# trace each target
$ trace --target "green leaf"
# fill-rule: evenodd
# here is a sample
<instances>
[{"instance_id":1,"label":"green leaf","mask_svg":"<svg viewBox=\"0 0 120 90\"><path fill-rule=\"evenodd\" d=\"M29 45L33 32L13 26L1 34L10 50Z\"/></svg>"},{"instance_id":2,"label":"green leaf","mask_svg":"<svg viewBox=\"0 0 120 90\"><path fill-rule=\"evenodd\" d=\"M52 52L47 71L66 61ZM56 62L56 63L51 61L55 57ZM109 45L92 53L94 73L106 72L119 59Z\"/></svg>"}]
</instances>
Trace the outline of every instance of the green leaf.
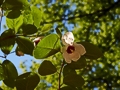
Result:
<instances>
[{"instance_id":1,"label":"green leaf","mask_svg":"<svg viewBox=\"0 0 120 90\"><path fill-rule=\"evenodd\" d=\"M45 60L46 61L43 61L38 70L39 74L43 76L52 74L56 72L57 70L55 66L49 61Z\"/></svg>"},{"instance_id":2,"label":"green leaf","mask_svg":"<svg viewBox=\"0 0 120 90\"><path fill-rule=\"evenodd\" d=\"M6 78L4 70L2 64L0 64L0 80L4 80Z\"/></svg>"},{"instance_id":3,"label":"green leaf","mask_svg":"<svg viewBox=\"0 0 120 90\"><path fill-rule=\"evenodd\" d=\"M51 34L47 36L42 39L37 45L33 52L34 57L38 59L41 59L46 58L50 56L55 54L56 53L60 51L60 46L61 48L60 41L60 40L57 34Z\"/></svg>"},{"instance_id":4,"label":"green leaf","mask_svg":"<svg viewBox=\"0 0 120 90\"><path fill-rule=\"evenodd\" d=\"M41 19L42 21L42 13L40 9L37 8L39 7L33 6L31 8L33 18L34 24L37 28L38 27L40 26Z\"/></svg>"},{"instance_id":5,"label":"green leaf","mask_svg":"<svg viewBox=\"0 0 120 90\"><path fill-rule=\"evenodd\" d=\"M9 54L13 47L14 47L15 41L15 35L14 30L8 29L10 30L5 30L2 34L0 38L0 43L1 49L5 54Z\"/></svg>"},{"instance_id":6,"label":"green leaf","mask_svg":"<svg viewBox=\"0 0 120 90\"><path fill-rule=\"evenodd\" d=\"M33 22L32 15L30 14L28 15L24 15L24 23L27 24L33 24Z\"/></svg>"},{"instance_id":7,"label":"green leaf","mask_svg":"<svg viewBox=\"0 0 120 90\"><path fill-rule=\"evenodd\" d=\"M85 57L82 56L77 62L73 62L67 65L71 68L76 69L81 69L85 67L86 65L86 61Z\"/></svg>"},{"instance_id":8,"label":"green leaf","mask_svg":"<svg viewBox=\"0 0 120 90\"><path fill-rule=\"evenodd\" d=\"M21 12L20 10L14 10L10 11L6 17L12 19L18 18L20 16Z\"/></svg>"},{"instance_id":9,"label":"green leaf","mask_svg":"<svg viewBox=\"0 0 120 90\"><path fill-rule=\"evenodd\" d=\"M44 24L43 28L41 30L42 33L45 33L51 30L52 24Z\"/></svg>"},{"instance_id":10,"label":"green leaf","mask_svg":"<svg viewBox=\"0 0 120 90\"><path fill-rule=\"evenodd\" d=\"M10 87L13 88L15 85L15 79L17 78L18 74L17 70L13 63L8 60L5 60L2 64L3 68L5 72L6 78L3 80L4 84L5 84Z\"/></svg>"},{"instance_id":11,"label":"green leaf","mask_svg":"<svg viewBox=\"0 0 120 90\"><path fill-rule=\"evenodd\" d=\"M63 75L64 77L70 74L76 74L76 71L68 66L67 64L65 67L64 65L63 71Z\"/></svg>"},{"instance_id":12,"label":"green leaf","mask_svg":"<svg viewBox=\"0 0 120 90\"><path fill-rule=\"evenodd\" d=\"M0 90L4 90L1 88L0 86Z\"/></svg>"},{"instance_id":13,"label":"green leaf","mask_svg":"<svg viewBox=\"0 0 120 90\"><path fill-rule=\"evenodd\" d=\"M8 9L13 10L11 9L18 10L23 8L22 2L21 4L20 0L5 0L4 4L3 2L3 7L4 9Z\"/></svg>"},{"instance_id":14,"label":"green leaf","mask_svg":"<svg viewBox=\"0 0 120 90\"><path fill-rule=\"evenodd\" d=\"M23 14L23 18L24 16L23 20L24 24L33 24L33 18L31 12L32 11L28 8Z\"/></svg>"},{"instance_id":15,"label":"green leaf","mask_svg":"<svg viewBox=\"0 0 120 90\"><path fill-rule=\"evenodd\" d=\"M25 73L17 77L16 82L16 86L17 90L34 90L36 86L37 86L40 81L40 77L35 73L34 73L29 72Z\"/></svg>"},{"instance_id":16,"label":"green leaf","mask_svg":"<svg viewBox=\"0 0 120 90\"><path fill-rule=\"evenodd\" d=\"M68 86L63 86L65 87L60 88L60 90L76 90L78 89Z\"/></svg>"},{"instance_id":17,"label":"green leaf","mask_svg":"<svg viewBox=\"0 0 120 90\"><path fill-rule=\"evenodd\" d=\"M23 33L24 35L33 34L37 32L38 31L36 26L35 26L31 24L26 24L28 25L23 25L22 27Z\"/></svg>"},{"instance_id":18,"label":"green leaf","mask_svg":"<svg viewBox=\"0 0 120 90\"><path fill-rule=\"evenodd\" d=\"M66 76L63 78L63 83L72 87L82 87L83 86L85 82L83 78L79 75L75 74L70 74Z\"/></svg>"},{"instance_id":19,"label":"green leaf","mask_svg":"<svg viewBox=\"0 0 120 90\"><path fill-rule=\"evenodd\" d=\"M32 55L32 53L34 48L33 41L32 43L29 39L22 37L18 37L17 36L16 41L18 45L18 46L23 53Z\"/></svg>"},{"instance_id":20,"label":"green leaf","mask_svg":"<svg viewBox=\"0 0 120 90\"><path fill-rule=\"evenodd\" d=\"M15 33L17 33L20 27L23 23L23 16L21 15L22 16L17 17L19 18L13 19L6 18L6 21L8 28L15 30Z\"/></svg>"},{"instance_id":21,"label":"green leaf","mask_svg":"<svg viewBox=\"0 0 120 90\"><path fill-rule=\"evenodd\" d=\"M82 44L85 48L86 50L85 57L91 59L96 59L100 58L103 54L102 53L98 47L90 43L86 42L80 42L80 44Z\"/></svg>"},{"instance_id":22,"label":"green leaf","mask_svg":"<svg viewBox=\"0 0 120 90\"><path fill-rule=\"evenodd\" d=\"M61 30L57 28L56 29L57 34L60 36L61 39L62 35Z\"/></svg>"}]
</instances>

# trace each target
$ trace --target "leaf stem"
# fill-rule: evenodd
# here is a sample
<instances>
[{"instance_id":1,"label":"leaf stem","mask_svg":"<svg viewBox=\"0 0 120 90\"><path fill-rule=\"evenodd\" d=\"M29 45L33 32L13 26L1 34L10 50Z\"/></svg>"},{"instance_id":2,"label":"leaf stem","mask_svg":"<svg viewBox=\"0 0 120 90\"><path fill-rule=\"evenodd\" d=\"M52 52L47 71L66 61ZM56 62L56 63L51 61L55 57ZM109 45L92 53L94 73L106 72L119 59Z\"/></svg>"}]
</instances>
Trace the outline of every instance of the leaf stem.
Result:
<instances>
[{"instance_id":1,"label":"leaf stem","mask_svg":"<svg viewBox=\"0 0 120 90\"><path fill-rule=\"evenodd\" d=\"M65 63L64 64L64 60L63 62L60 69L59 75L58 86L58 90L60 90L60 88L61 84L60 86L61 80L61 73Z\"/></svg>"}]
</instances>

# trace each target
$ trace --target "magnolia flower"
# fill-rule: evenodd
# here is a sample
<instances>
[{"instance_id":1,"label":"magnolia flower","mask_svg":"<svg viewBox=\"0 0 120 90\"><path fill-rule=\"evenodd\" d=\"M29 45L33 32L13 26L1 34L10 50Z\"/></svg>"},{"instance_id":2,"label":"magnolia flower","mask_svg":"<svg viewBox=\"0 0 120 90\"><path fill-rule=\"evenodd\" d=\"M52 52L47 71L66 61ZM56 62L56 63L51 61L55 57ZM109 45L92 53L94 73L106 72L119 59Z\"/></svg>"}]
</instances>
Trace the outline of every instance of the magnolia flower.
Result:
<instances>
[{"instance_id":1,"label":"magnolia flower","mask_svg":"<svg viewBox=\"0 0 120 90\"><path fill-rule=\"evenodd\" d=\"M67 34L64 34L62 37L62 39L65 39L61 41L63 42L64 46L65 45L62 49L63 56L65 60L67 63L72 63L70 62L75 61L79 60L80 57L86 53L86 51L83 45L82 44L78 44L74 42L74 37L72 33L71 32L67 32ZM71 35L73 36L70 36ZM64 38L65 37L67 38Z\"/></svg>"},{"instance_id":2,"label":"magnolia flower","mask_svg":"<svg viewBox=\"0 0 120 90\"><path fill-rule=\"evenodd\" d=\"M72 33L73 32L66 32L62 37L62 43L65 45L72 45L74 41L74 37Z\"/></svg>"},{"instance_id":3,"label":"magnolia flower","mask_svg":"<svg viewBox=\"0 0 120 90\"><path fill-rule=\"evenodd\" d=\"M39 43L42 38L43 37L38 37L33 40L34 44L35 47L38 43Z\"/></svg>"}]
</instances>

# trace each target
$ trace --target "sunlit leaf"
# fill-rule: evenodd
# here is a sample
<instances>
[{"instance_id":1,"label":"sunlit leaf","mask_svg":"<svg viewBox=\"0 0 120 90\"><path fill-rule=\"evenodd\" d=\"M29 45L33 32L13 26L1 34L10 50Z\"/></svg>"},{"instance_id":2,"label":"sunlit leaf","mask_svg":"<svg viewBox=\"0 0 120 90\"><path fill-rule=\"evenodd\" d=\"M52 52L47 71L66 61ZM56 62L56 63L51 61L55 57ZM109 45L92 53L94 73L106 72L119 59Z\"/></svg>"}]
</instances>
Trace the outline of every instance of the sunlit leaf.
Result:
<instances>
[{"instance_id":1,"label":"sunlit leaf","mask_svg":"<svg viewBox=\"0 0 120 90\"><path fill-rule=\"evenodd\" d=\"M6 77L3 81L5 85L6 84L8 86L13 88L15 85L15 79L17 78L18 74L17 70L13 63L8 60L5 60L5 62L4 60L2 64Z\"/></svg>"},{"instance_id":2,"label":"sunlit leaf","mask_svg":"<svg viewBox=\"0 0 120 90\"><path fill-rule=\"evenodd\" d=\"M59 35L53 34L51 34L45 37L39 42L34 50L33 54L35 58L40 59L48 57L55 54L56 53L60 51L60 46L61 48L60 44L60 40L58 36Z\"/></svg>"},{"instance_id":3,"label":"sunlit leaf","mask_svg":"<svg viewBox=\"0 0 120 90\"><path fill-rule=\"evenodd\" d=\"M29 10L28 8L23 14L23 18L24 16L23 20L24 24L33 24L33 18L31 12L30 8Z\"/></svg>"},{"instance_id":4,"label":"sunlit leaf","mask_svg":"<svg viewBox=\"0 0 120 90\"><path fill-rule=\"evenodd\" d=\"M23 33L24 35L33 34L37 32L37 30L36 26L35 26L31 24L26 24L28 25L23 25L22 27Z\"/></svg>"},{"instance_id":5,"label":"sunlit leaf","mask_svg":"<svg viewBox=\"0 0 120 90\"><path fill-rule=\"evenodd\" d=\"M75 87L79 87L83 86L85 81L84 80L80 75L74 74L70 74L66 76L63 78L63 83L70 86Z\"/></svg>"},{"instance_id":6,"label":"sunlit leaf","mask_svg":"<svg viewBox=\"0 0 120 90\"><path fill-rule=\"evenodd\" d=\"M35 73L34 73L29 72L25 73L17 77L16 82L16 86L17 90L34 90L35 88L38 84L40 80L40 77Z\"/></svg>"},{"instance_id":7,"label":"sunlit leaf","mask_svg":"<svg viewBox=\"0 0 120 90\"><path fill-rule=\"evenodd\" d=\"M41 32L44 33L45 33L51 30L52 24L46 24L42 27Z\"/></svg>"},{"instance_id":8,"label":"sunlit leaf","mask_svg":"<svg viewBox=\"0 0 120 90\"><path fill-rule=\"evenodd\" d=\"M23 16L21 15L22 16L17 17L19 18L13 19L6 18L6 21L8 28L15 30L15 33L17 33L20 27L23 23Z\"/></svg>"},{"instance_id":9,"label":"sunlit leaf","mask_svg":"<svg viewBox=\"0 0 120 90\"><path fill-rule=\"evenodd\" d=\"M40 26L40 23L42 18L42 14L41 10L34 6L31 7L32 12L33 13L31 13L33 17L34 25L38 27Z\"/></svg>"},{"instance_id":10,"label":"sunlit leaf","mask_svg":"<svg viewBox=\"0 0 120 90\"><path fill-rule=\"evenodd\" d=\"M34 48L33 41L32 43L29 39L22 37L18 37L17 36L16 41L18 45L18 46L23 53L32 55L32 53Z\"/></svg>"},{"instance_id":11,"label":"sunlit leaf","mask_svg":"<svg viewBox=\"0 0 120 90\"><path fill-rule=\"evenodd\" d=\"M43 61L38 70L39 74L43 76L52 74L56 72L57 70L55 66L49 61L45 61L47 60Z\"/></svg>"},{"instance_id":12,"label":"sunlit leaf","mask_svg":"<svg viewBox=\"0 0 120 90\"><path fill-rule=\"evenodd\" d=\"M85 57L91 59L96 59L100 58L103 54L102 53L98 47L90 43L86 42L81 42L81 43L85 48L86 50Z\"/></svg>"},{"instance_id":13,"label":"sunlit leaf","mask_svg":"<svg viewBox=\"0 0 120 90\"><path fill-rule=\"evenodd\" d=\"M13 47L15 43L15 35L14 30L10 29L9 30L5 30L2 34L0 38L0 43L1 49L5 54L9 54Z\"/></svg>"}]
</instances>

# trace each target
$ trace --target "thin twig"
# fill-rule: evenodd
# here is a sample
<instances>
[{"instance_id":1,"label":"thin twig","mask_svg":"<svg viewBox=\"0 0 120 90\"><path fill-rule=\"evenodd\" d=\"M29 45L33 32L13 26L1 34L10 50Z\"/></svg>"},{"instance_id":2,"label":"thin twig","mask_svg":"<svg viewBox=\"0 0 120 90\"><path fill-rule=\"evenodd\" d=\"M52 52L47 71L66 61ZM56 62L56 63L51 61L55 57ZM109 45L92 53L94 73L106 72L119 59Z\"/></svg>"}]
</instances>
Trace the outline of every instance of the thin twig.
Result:
<instances>
[{"instance_id":1,"label":"thin twig","mask_svg":"<svg viewBox=\"0 0 120 90\"><path fill-rule=\"evenodd\" d=\"M58 86L58 90L60 90L61 82L61 74L64 64L64 62L63 62L60 69L59 76Z\"/></svg>"},{"instance_id":2,"label":"thin twig","mask_svg":"<svg viewBox=\"0 0 120 90\"><path fill-rule=\"evenodd\" d=\"M0 56L2 58L6 58L6 56Z\"/></svg>"}]
</instances>

